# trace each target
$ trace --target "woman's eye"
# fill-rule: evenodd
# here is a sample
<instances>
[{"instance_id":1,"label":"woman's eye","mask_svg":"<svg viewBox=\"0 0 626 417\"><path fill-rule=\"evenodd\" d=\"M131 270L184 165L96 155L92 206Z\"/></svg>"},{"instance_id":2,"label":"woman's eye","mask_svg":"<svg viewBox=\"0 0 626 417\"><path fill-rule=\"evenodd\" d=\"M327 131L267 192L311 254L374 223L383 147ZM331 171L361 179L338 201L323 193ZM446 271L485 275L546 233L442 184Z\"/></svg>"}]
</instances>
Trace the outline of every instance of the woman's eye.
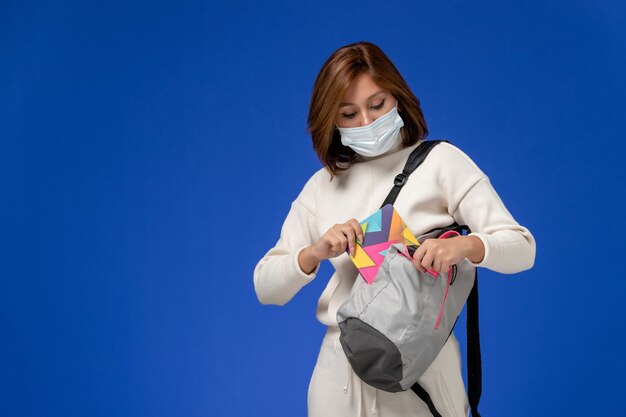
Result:
<instances>
[{"instance_id":1,"label":"woman's eye","mask_svg":"<svg viewBox=\"0 0 626 417\"><path fill-rule=\"evenodd\" d=\"M373 106L370 107L375 110L379 110L384 106L385 100L382 100L380 104Z\"/></svg>"},{"instance_id":2,"label":"woman's eye","mask_svg":"<svg viewBox=\"0 0 626 417\"><path fill-rule=\"evenodd\" d=\"M356 112L352 112L354 113L345 114L347 113L342 113L342 117L349 119L354 118L356 116Z\"/></svg>"}]
</instances>

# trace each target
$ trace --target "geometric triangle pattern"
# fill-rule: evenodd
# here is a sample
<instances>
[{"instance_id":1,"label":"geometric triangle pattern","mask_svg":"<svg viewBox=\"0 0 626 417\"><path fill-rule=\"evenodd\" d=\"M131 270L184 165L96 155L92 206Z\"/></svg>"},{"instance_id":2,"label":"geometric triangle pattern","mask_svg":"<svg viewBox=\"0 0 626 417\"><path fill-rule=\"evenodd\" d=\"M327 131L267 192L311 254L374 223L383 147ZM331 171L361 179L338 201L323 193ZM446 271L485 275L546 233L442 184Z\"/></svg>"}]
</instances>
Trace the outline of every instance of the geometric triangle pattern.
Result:
<instances>
[{"instance_id":1,"label":"geometric triangle pattern","mask_svg":"<svg viewBox=\"0 0 626 417\"><path fill-rule=\"evenodd\" d=\"M381 253L385 253L392 243L387 241L380 243L364 247L363 248L364 252L366 252L369 257L374 264L372 267L368 267L365 271L365 275L361 274L368 284L371 284L375 279L377 273L385 258Z\"/></svg>"},{"instance_id":2,"label":"geometric triangle pattern","mask_svg":"<svg viewBox=\"0 0 626 417\"><path fill-rule=\"evenodd\" d=\"M402 243L404 247L404 253L409 257L407 245L419 245L418 241L406 225L391 203L387 204L379 210L368 217L360 223L363 231L363 243L358 242L355 251L355 256L349 256L355 265L363 278L368 284L372 284L390 246L394 243Z\"/></svg>"},{"instance_id":3,"label":"geometric triangle pattern","mask_svg":"<svg viewBox=\"0 0 626 417\"><path fill-rule=\"evenodd\" d=\"M368 225L368 231L370 232L374 232L381 231L382 225L382 211L380 210L370 216L362 222L360 223L364 223Z\"/></svg>"},{"instance_id":4,"label":"geometric triangle pattern","mask_svg":"<svg viewBox=\"0 0 626 417\"><path fill-rule=\"evenodd\" d=\"M410 230L405 226L404 230L402 232L402 236L404 240L404 243L408 245L419 245L419 243L414 236Z\"/></svg>"},{"instance_id":5,"label":"geometric triangle pattern","mask_svg":"<svg viewBox=\"0 0 626 417\"><path fill-rule=\"evenodd\" d=\"M361 268L374 266L375 263L362 247L357 243L355 249L355 253L354 257L351 257L355 265L359 265Z\"/></svg>"}]
</instances>

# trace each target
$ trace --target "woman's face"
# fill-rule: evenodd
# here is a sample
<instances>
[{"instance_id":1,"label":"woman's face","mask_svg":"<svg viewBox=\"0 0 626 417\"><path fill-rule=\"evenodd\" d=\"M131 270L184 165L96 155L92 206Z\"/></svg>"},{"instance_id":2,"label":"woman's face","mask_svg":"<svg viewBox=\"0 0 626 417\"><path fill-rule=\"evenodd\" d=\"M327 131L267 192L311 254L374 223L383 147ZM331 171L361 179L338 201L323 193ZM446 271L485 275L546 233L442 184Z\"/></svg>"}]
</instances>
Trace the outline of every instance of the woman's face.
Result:
<instances>
[{"instance_id":1,"label":"woman's face","mask_svg":"<svg viewBox=\"0 0 626 417\"><path fill-rule=\"evenodd\" d=\"M393 95L376 84L370 75L366 73L362 73L351 82L340 106L335 122L338 127L346 128L364 126L370 124L379 117L389 112L398 103Z\"/></svg>"}]
</instances>

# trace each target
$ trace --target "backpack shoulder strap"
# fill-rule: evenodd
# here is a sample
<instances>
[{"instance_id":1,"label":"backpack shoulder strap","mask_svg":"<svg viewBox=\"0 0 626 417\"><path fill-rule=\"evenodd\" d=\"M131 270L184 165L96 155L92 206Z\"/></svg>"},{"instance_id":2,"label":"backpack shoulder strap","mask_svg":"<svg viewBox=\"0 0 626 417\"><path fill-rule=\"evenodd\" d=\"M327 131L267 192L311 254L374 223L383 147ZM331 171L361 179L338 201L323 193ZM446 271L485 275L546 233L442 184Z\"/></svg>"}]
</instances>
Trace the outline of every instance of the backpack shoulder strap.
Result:
<instances>
[{"instance_id":1,"label":"backpack shoulder strap","mask_svg":"<svg viewBox=\"0 0 626 417\"><path fill-rule=\"evenodd\" d=\"M467 300L467 348L468 396L472 417L480 417L478 407L482 391L482 371L479 328L478 305L478 272L476 269L474 285ZM402 188L405 184L410 174L419 167L433 148L441 142L451 143L446 140L435 140L431 141L425 141L416 147L409 156L402 173L397 175L394 180L394 185L381 207L381 208L388 204L394 204ZM424 388L416 382L411 388L427 405L434 417L440 416L430 397ZM448 228L458 230L461 235L463 230L470 232L467 226L454 223Z\"/></svg>"},{"instance_id":2,"label":"backpack shoulder strap","mask_svg":"<svg viewBox=\"0 0 626 417\"><path fill-rule=\"evenodd\" d=\"M466 321L467 355L468 400L470 405L472 417L481 417L479 413L478 408L482 392L482 369L479 327L478 296L478 268L476 268L474 284L467 301Z\"/></svg>"},{"instance_id":3,"label":"backpack shoulder strap","mask_svg":"<svg viewBox=\"0 0 626 417\"><path fill-rule=\"evenodd\" d=\"M381 206L381 208L388 204L394 204L400 191L407 181L410 174L417 169L426 158L427 156L434 147L441 142L449 142L445 140L433 140L431 141L424 141L413 150L409 156L402 173L397 175L394 180L394 185L390 192Z\"/></svg>"}]
</instances>

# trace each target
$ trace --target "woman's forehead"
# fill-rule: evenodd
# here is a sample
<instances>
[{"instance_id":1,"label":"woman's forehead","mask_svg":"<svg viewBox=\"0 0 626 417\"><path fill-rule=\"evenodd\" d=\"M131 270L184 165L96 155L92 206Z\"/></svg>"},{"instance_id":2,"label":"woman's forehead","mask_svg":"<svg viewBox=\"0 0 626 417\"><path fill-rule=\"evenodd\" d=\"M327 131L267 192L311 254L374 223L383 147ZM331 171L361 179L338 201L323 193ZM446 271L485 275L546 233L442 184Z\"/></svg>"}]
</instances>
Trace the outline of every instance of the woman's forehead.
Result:
<instances>
[{"instance_id":1,"label":"woman's forehead","mask_svg":"<svg viewBox=\"0 0 626 417\"><path fill-rule=\"evenodd\" d=\"M346 92L342 101L342 105L355 104L359 102L364 102L375 98L386 93L384 89L374 82L373 78L367 73L362 73L355 78L350 84Z\"/></svg>"}]
</instances>

